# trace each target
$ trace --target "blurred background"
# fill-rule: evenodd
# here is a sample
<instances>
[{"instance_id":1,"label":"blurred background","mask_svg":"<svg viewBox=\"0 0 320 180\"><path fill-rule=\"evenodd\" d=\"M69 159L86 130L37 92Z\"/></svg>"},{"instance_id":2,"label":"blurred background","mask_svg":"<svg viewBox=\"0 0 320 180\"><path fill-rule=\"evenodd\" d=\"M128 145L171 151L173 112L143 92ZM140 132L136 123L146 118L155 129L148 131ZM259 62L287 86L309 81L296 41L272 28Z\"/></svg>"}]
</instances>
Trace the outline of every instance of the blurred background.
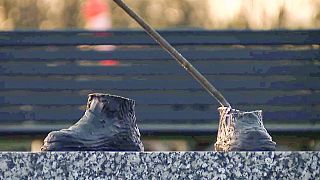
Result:
<instances>
[{"instance_id":1,"label":"blurred background","mask_svg":"<svg viewBox=\"0 0 320 180\"><path fill-rule=\"evenodd\" d=\"M126 0L126 2L154 27L158 29L177 29L181 28L208 29L252 29L259 30L282 29L316 29L320 27L320 0L155 0ZM119 29L132 28L139 28L137 24L132 20L119 8L110 0L24 0L0 0L0 30L18 30L35 29L39 30L76 29L88 29L103 30L113 28ZM199 136L195 137L169 137L144 137L143 139L147 150L212 150L216 137ZM14 136L0 137L0 151L38 151L42 143L44 137ZM279 145L277 150L320 150L320 138L308 137L297 137L293 135L278 135L273 138Z\"/></svg>"},{"instance_id":2,"label":"blurred background","mask_svg":"<svg viewBox=\"0 0 320 180\"><path fill-rule=\"evenodd\" d=\"M217 0L159 0L155 1L147 0L127 0L126 2L133 8L155 28L183 28L185 27L213 29L273 29L277 28L294 29L307 29L320 27L320 0ZM84 0L0 0L0 30L29 29L77 29L85 27L86 21L94 12L90 12L83 7L88 3ZM138 28L137 24L119 9L115 4L106 0L102 2L108 3L109 8L106 10L100 7L95 11L106 11L104 15L111 19L114 28Z\"/></svg>"}]
</instances>

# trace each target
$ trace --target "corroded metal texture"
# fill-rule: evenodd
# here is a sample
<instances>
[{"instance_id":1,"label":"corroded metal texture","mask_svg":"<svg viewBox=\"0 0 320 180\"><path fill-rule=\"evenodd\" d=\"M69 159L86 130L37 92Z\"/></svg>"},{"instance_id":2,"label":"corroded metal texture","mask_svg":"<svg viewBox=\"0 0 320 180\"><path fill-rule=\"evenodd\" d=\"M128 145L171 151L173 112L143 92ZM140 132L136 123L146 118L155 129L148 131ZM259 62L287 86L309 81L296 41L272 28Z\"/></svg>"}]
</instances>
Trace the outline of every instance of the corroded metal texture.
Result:
<instances>
[{"instance_id":1,"label":"corroded metal texture","mask_svg":"<svg viewBox=\"0 0 320 180\"><path fill-rule=\"evenodd\" d=\"M140 135L136 120L134 108L135 102L130 99L118 96L106 94L95 93L89 95L86 111L82 118L76 123L67 129L64 129L57 131L50 132L44 141L44 144L41 149L43 151L143 151L144 149L143 145L140 139Z\"/></svg>"},{"instance_id":2,"label":"corroded metal texture","mask_svg":"<svg viewBox=\"0 0 320 180\"><path fill-rule=\"evenodd\" d=\"M217 141L215 144L215 150L218 151L270 151L275 150L276 143L272 141L271 137L265 128L263 124L262 117L262 111L260 110L253 111L247 112L237 110L225 107L218 108L220 115L219 127L218 132Z\"/></svg>"}]
</instances>

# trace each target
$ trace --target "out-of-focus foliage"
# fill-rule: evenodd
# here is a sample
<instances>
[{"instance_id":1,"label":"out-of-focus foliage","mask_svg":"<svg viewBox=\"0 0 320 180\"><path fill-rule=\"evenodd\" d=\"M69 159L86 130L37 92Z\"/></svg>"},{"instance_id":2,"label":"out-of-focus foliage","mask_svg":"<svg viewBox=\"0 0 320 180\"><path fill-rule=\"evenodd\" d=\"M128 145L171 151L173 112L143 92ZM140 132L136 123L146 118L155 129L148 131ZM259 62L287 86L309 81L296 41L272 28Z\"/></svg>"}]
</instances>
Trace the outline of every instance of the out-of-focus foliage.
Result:
<instances>
[{"instance_id":1,"label":"out-of-focus foliage","mask_svg":"<svg viewBox=\"0 0 320 180\"><path fill-rule=\"evenodd\" d=\"M261 29L284 28L294 29L303 28L320 28L320 0L124 0L152 25L157 28L173 28L186 27L214 29L240 28ZM0 30L23 29L54 29L77 28L83 28L84 24L83 16L81 12L81 7L85 0L0 0ZM110 0L105 0L108 1L111 9L113 27L118 28L137 28L138 25Z\"/></svg>"},{"instance_id":2,"label":"out-of-focus foliage","mask_svg":"<svg viewBox=\"0 0 320 180\"><path fill-rule=\"evenodd\" d=\"M79 11L80 1L76 0L0 0L0 29L4 30L17 29L51 29L74 28L81 27L81 17L79 17Z\"/></svg>"}]
</instances>

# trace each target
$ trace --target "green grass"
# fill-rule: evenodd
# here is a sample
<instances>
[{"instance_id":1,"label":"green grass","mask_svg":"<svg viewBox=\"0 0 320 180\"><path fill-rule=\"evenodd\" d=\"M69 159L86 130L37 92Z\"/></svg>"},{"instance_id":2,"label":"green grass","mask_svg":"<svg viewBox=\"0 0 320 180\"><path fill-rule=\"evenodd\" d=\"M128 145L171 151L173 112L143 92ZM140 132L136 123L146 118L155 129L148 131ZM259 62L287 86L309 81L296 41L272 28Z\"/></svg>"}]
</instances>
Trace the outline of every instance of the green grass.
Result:
<instances>
[{"instance_id":1,"label":"green grass","mask_svg":"<svg viewBox=\"0 0 320 180\"><path fill-rule=\"evenodd\" d=\"M31 149L31 143L32 139L29 137L0 137L0 151L30 151Z\"/></svg>"}]
</instances>

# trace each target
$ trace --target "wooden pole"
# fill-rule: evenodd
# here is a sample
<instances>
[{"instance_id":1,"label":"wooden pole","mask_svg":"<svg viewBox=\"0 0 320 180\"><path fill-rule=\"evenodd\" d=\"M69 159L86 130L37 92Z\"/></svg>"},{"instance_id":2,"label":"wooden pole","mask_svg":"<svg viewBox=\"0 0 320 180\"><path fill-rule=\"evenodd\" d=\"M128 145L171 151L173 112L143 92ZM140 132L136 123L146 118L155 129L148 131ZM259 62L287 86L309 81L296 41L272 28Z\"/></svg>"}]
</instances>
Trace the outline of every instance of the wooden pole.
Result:
<instances>
[{"instance_id":1,"label":"wooden pole","mask_svg":"<svg viewBox=\"0 0 320 180\"><path fill-rule=\"evenodd\" d=\"M207 92L217 100L220 104L220 105L229 107L231 106L229 103L219 91L196 69L195 69L191 63L187 61L184 57L159 34L137 14L121 0L112 0L120 7L130 16L140 25L141 25L146 32L158 43L159 43L161 47L167 51L183 68L202 85Z\"/></svg>"}]
</instances>

